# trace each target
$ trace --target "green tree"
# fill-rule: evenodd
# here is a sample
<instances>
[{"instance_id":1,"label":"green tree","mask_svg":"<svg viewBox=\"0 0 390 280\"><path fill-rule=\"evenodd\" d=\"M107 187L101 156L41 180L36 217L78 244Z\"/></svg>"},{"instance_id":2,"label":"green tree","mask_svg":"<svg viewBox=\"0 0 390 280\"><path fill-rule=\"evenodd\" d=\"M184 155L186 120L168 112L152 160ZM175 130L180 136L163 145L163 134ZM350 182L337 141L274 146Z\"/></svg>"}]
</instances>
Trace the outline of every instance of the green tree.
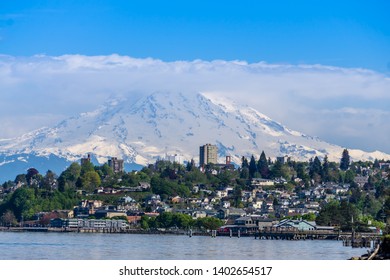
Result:
<instances>
[{"instance_id":1,"label":"green tree","mask_svg":"<svg viewBox=\"0 0 390 280\"><path fill-rule=\"evenodd\" d=\"M297 164L296 170L297 174L297 177L303 180L304 181L309 180L309 176L306 171L305 166L305 164L301 162L300 162L298 163Z\"/></svg>"},{"instance_id":2,"label":"green tree","mask_svg":"<svg viewBox=\"0 0 390 280\"><path fill-rule=\"evenodd\" d=\"M271 177L274 178L278 178L282 177L282 163L280 161L276 160L271 169Z\"/></svg>"},{"instance_id":3,"label":"green tree","mask_svg":"<svg viewBox=\"0 0 390 280\"><path fill-rule=\"evenodd\" d=\"M247 158L246 158L243 156L241 160L242 160L242 162L241 167L244 168L249 168L249 164Z\"/></svg>"},{"instance_id":4,"label":"green tree","mask_svg":"<svg viewBox=\"0 0 390 280\"><path fill-rule=\"evenodd\" d=\"M173 224L179 228L183 229L187 229L193 226L194 222L193 218L190 215L178 213L175 213L173 216Z\"/></svg>"},{"instance_id":5,"label":"green tree","mask_svg":"<svg viewBox=\"0 0 390 280\"><path fill-rule=\"evenodd\" d=\"M21 174L17 175L14 181L16 184L20 183L26 185L27 185L27 181L26 176L25 174Z\"/></svg>"},{"instance_id":6,"label":"green tree","mask_svg":"<svg viewBox=\"0 0 390 280\"><path fill-rule=\"evenodd\" d=\"M112 168L106 163L104 165L100 167L100 171L101 170L104 177L106 176L110 177L114 176L114 172Z\"/></svg>"},{"instance_id":7,"label":"green tree","mask_svg":"<svg viewBox=\"0 0 390 280\"><path fill-rule=\"evenodd\" d=\"M196 222L196 225L200 228L202 228L208 230L215 230L222 226L224 223L220 219L213 217L207 217L203 218L198 218Z\"/></svg>"},{"instance_id":8,"label":"green tree","mask_svg":"<svg viewBox=\"0 0 390 280\"><path fill-rule=\"evenodd\" d=\"M48 170L43 178L42 185L42 189L46 190L45 191L45 194L51 193L57 186L57 175L53 172L50 170Z\"/></svg>"},{"instance_id":9,"label":"green tree","mask_svg":"<svg viewBox=\"0 0 390 280\"><path fill-rule=\"evenodd\" d=\"M144 215L140 217L142 218L141 219L140 224L142 229L147 230L151 227L149 225L150 219L151 218L145 215Z\"/></svg>"},{"instance_id":10,"label":"green tree","mask_svg":"<svg viewBox=\"0 0 390 280\"><path fill-rule=\"evenodd\" d=\"M250 178L254 178L254 176L257 171L257 166L256 161L253 155L252 154L249 164L249 174Z\"/></svg>"},{"instance_id":11,"label":"green tree","mask_svg":"<svg viewBox=\"0 0 390 280\"><path fill-rule=\"evenodd\" d=\"M72 163L66 170L61 173L58 179L58 187L61 192L64 192L66 188L74 188L76 187L76 183L79 178L81 174L81 166L77 163Z\"/></svg>"},{"instance_id":12,"label":"green tree","mask_svg":"<svg viewBox=\"0 0 390 280\"><path fill-rule=\"evenodd\" d=\"M16 218L14 214L11 210L7 210L0 218L2 225L7 226L13 226L17 224L17 222Z\"/></svg>"},{"instance_id":13,"label":"green tree","mask_svg":"<svg viewBox=\"0 0 390 280\"><path fill-rule=\"evenodd\" d=\"M81 164L81 175L83 175L88 172L95 171L94 165L90 161L86 161Z\"/></svg>"},{"instance_id":14,"label":"green tree","mask_svg":"<svg viewBox=\"0 0 390 280\"><path fill-rule=\"evenodd\" d=\"M40 210L37 205L37 201L34 190L30 188L23 187L16 190L12 195L9 201L8 205L8 209L12 211L15 215L19 221L23 216L24 219L31 218L34 214Z\"/></svg>"},{"instance_id":15,"label":"green tree","mask_svg":"<svg viewBox=\"0 0 390 280\"><path fill-rule=\"evenodd\" d=\"M86 172L80 177L81 179L82 188L86 190L87 191L92 192L98 187L101 185L101 180L97 172L93 170L92 171L88 171Z\"/></svg>"},{"instance_id":16,"label":"green tree","mask_svg":"<svg viewBox=\"0 0 390 280\"><path fill-rule=\"evenodd\" d=\"M321 182L322 180L321 176L323 172L322 170L322 166L320 161L318 157L316 156L313 161L310 162L309 171L310 178L316 181L317 182Z\"/></svg>"},{"instance_id":17,"label":"green tree","mask_svg":"<svg viewBox=\"0 0 390 280\"><path fill-rule=\"evenodd\" d=\"M156 219L156 220L158 227L167 228L172 227L174 225L173 222L173 213L169 212L162 212Z\"/></svg>"},{"instance_id":18,"label":"green tree","mask_svg":"<svg viewBox=\"0 0 390 280\"><path fill-rule=\"evenodd\" d=\"M345 171L349 168L350 162L350 158L349 153L347 149L344 149L342 153L342 155L340 163L340 169L344 171Z\"/></svg>"},{"instance_id":19,"label":"green tree","mask_svg":"<svg viewBox=\"0 0 390 280\"><path fill-rule=\"evenodd\" d=\"M344 181L345 183L349 183L350 184L354 182L355 176L355 172L351 169L350 169L345 172Z\"/></svg>"},{"instance_id":20,"label":"green tree","mask_svg":"<svg viewBox=\"0 0 390 280\"><path fill-rule=\"evenodd\" d=\"M263 150L258 161L257 166L258 172L259 172L262 178L269 178L270 172L268 162L265 154Z\"/></svg>"},{"instance_id":21,"label":"green tree","mask_svg":"<svg viewBox=\"0 0 390 280\"><path fill-rule=\"evenodd\" d=\"M322 166L322 180L326 182L330 181L330 168L327 154L324 158Z\"/></svg>"}]
</instances>

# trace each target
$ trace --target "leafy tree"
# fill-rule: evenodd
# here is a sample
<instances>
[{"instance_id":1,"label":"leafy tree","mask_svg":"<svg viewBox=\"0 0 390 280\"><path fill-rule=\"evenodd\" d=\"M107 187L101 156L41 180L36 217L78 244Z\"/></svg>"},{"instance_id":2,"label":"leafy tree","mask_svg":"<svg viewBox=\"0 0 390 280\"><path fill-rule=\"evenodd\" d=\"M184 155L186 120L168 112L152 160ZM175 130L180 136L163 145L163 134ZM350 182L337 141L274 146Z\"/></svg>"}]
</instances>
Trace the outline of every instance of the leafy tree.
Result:
<instances>
[{"instance_id":1,"label":"leafy tree","mask_svg":"<svg viewBox=\"0 0 390 280\"><path fill-rule=\"evenodd\" d=\"M224 223L220 219L213 217L207 217L203 218L199 218L196 220L196 224L199 228L203 228L207 230L215 230L222 226Z\"/></svg>"},{"instance_id":2,"label":"leafy tree","mask_svg":"<svg viewBox=\"0 0 390 280\"><path fill-rule=\"evenodd\" d=\"M340 169L344 171L345 171L349 168L350 162L350 158L349 153L347 149L344 149L342 153L342 155L340 163Z\"/></svg>"},{"instance_id":3,"label":"leafy tree","mask_svg":"<svg viewBox=\"0 0 390 280\"><path fill-rule=\"evenodd\" d=\"M342 201L340 202L336 201L332 201L322 207L316 219L316 223L319 225L339 225L341 229L346 230L351 230L352 226L352 221L358 221L359 212L355 205L346 201Z\"/></svg>"},{"instance_id":4,"label":"leafy tree","mask_svg":"<svg viewBox=\"0 0 390 280\"><path fill-rule=\"evenodd\" d=\"M274 178L278 178L282 177L282 164L281 162L277 160L273 165L271 169L271 177Z\"/></svg>"},{"instance_id":5,"label":"leafy tree","mask_svg":"<svg viewBox=\"0 0 390 280\"><path fill-rule=\"evenodd\" d=\"M17 185L17 183L21 183L25 185L27 185L27 181L26 176L25 174L20 174L18 175L17 175L14 181Z\"/></svg>"},{"instance_id":6,"label":"leafy tree","mask_svg":"<svg viewBox=\"0 0 390 280\"><path fill-rule=\"evenodd\" d=\"M302 219L309 221L315 221L316 219L316 215L313 213L310 213L302 215Z\"/></svg>"},{"instance_id":7,"label":"leafy tree","mask_svg":"<svg viewBox=\"0 0 390 280\"><path fill-rule=\"evenodd\" d=\"M149 217L145 215L144 215L140 217L142 218L141 219L140 224L142 229L147 230L151 227L149 225L150 221L150 217Z\"/></svg>"},{"instance_id":8,"label":"leafy tree","mask_svg":"<svg viewBox=\"0 0 390 280\"><path fill-rule=\"evenodd\" d=\"M101 170L104 177L109 176L107 177L111 177L114 176L114 172L112 168L106 163L100 167L100 171Z\"/></svg>"},{"instance_id":9,"label":"leafy tree","mask_svg":"<svg viewBox=\"0 0 390 280\"><path fill-rule=\"evenodd\" d=\"M33 168L30 168L27 170L26 179L28 185L32 185L34 182L33 180L38 178L39 172L37 169Z\"/></svg>"},{"instance_id":10,"label":"leafy tree","mask_svg":"<svg viewBox=\"0 0 390 280\"><path fill-rule=\"evenodd\" d=\"M95 171L94 164L89 161L84 161L81 165L81 170L80 175L83 175L88 172Z\"/></svg>"},{"instance_id":11,"label":"leafy tree","mask_svg":"<svg viewBox=\"0 0 390 280\"><path fill-rule=\"evenodd\" d=\"M281 177L286 178L284 179L290 180L292 176L291 175L291 170L289 166L290 165L284 164L282 164L281 169Z\"/></svg>"},{"instance_id":12,"label":"leafy tree","mask_svg":"<svg viewBox=\"0 0 390 280\"><path fill-rule=\"evenodd\" d=\"M159 227L166 228L172 227L174 225L173 222L173 213L169 212L162 212L156 219L156 221Z\"/></svg>"},{"instance_id":13,"label":"leafy tree","mask_svg":"<svg viewBox=\"0 0 390 280\"><path fill-rule=\"evenodd\" d=\"M66 188L74 188L76 187L76 183L79 178L81 174L81 166L77 163L73 163L63 172L62 172L58 179L58 187L61 192L64 192Z\"/></svg>"},{"instance_id":14,"label":"leafy tree","mask_svg":"<svg viewBox=\"0 0 390 280\"><path fill-rule=\"evenodd\" d=\"M193 218L189 215L180 213L175 213L173 216L173 224L179 228L183 229L187 229L193 226L194 222Z\"/></svg>"},{"instance_id":15,"label":"leafy tree","mask_svg":"<svg viewBox=\"0 0 390 280\"><path fill-rule=\"evenodd\" d=\"M178 184L177 182L170 180L166 178L161 178L158 176L153 176L151 180L151 188L153 193L158 194L166 198L170 196L174 196L178 195L183 197L187 197L190 195L190 191L188 187L186 185L182 184Z\"/></svg>"},{"instance_id":16,"label":"leafy tree","mask_svg":"<svg viewBox=\"0 0 390 280\"><path fill-rule=\"evenodd\" d=\"M93 170L92 171L88 171L86 172L80 177L81 181L81 188L82 188L90 192L92 192L98 187L101 185L101 180L97 172Z\"/></svg>"},{"instance_id":17,"label":"leafy tree","mask_svg":"<svg viewBox=\"0 0 390 280\"><path fill-rule=\"evenodd\" d=\"M12 226L17 224L17 222L16 218L14 214L11 210L7 210L1 217L0 219L2 224L5 226Z\"/></svg>"},{"instance_id":18,"label":"leafy tree","mask_svg":"<svg viewBox=\"0 0 390 280\"><path fill-rule=\"evenodd\" d=\"M8 209L10 209L15 215L18 220L19 220L23 217L24 218L31 218L37 211L38 213L39 207L37 210L37 200L33 189L29 188L22 187L22 188L17 189L12 195L8 203Z\"/></svg>"},{"instance_id":19,"label":"leafy tree","mask_svg":"<svg viewBox=\"0 0 390 280\"><path fill-rule=\"evenodd\" d=\"M306 171L305 168L305 164L301 162L300 162L298 163L297 164L296 170L297 174L297 177L303 180L304 181L309 180L309 176Z\"/></svg>"},{"instance_id":20,"label":"leafy tree","mask_svg":"<svg viewBox=\"0 0 390 280\"><path fill-rule=\"evenodd\" d=\"M349 183L350 184L354 182L355 176L355 172L351 169L350 169L345 172L344 181L345 183Z\"/></svg>"},{"instance_id":21,"label":"leafy tree","mask_svg":"<svg viewBox=\"0 0 390 280\"><path fill-rule=\"evenodd\" d=\"M57 178L56 180L57 175L53 172L50 170L48 170L43 178L42 184L42 188L46 191L46 195L48 192L52 192L57 186Z\"/></svg>"}]
</instances>

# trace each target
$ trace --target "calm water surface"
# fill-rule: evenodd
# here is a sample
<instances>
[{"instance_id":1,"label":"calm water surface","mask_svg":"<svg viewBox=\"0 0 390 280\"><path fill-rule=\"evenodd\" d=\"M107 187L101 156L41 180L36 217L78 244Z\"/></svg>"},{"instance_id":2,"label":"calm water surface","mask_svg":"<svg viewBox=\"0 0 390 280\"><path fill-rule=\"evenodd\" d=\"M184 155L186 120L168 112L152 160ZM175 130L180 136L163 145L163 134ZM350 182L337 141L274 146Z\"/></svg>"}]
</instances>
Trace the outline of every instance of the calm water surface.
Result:
<instances>
[{"instance_id":1,"label":"calm water surface","mask_svg":"<svg viewBox=\"0 0 390 280\"><path fill-rule=\"evenodd\" d=\"M269 240L256 240L251 237L234 238L224 237L210 238L212 237L196 236L190 238L186 236L160 235L112 234L85 233L0 232L0 259L7 260L129 260L189 260L193 259L198 260L303 260L345 260L353 256L359 256L367 252L367 248L358 248L344 247L340 241L313 240L299 241Z\"/></svg>"}]
</instances>

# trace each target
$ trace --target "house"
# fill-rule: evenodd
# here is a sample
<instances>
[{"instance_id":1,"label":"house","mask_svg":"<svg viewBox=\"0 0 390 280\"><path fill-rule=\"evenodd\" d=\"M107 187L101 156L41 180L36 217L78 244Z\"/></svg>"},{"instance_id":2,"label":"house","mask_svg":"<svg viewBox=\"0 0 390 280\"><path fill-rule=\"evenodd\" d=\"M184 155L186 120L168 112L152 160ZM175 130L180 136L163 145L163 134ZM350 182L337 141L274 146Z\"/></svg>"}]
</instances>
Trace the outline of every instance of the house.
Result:
<instances>
[{"instance_id":1,"label":"house","mask_svg":"<svg viewBox=\"0 0 390 280\"><path fill-rule=\"evenodd\" d=\"M368 184L368 178L370 177L366 176L355 176L354 181L357 184L361 187L365 185L367 182Z\"/></svg>"},{"instance_id":2,"label":"house","mask_svg":"<svg viewBox=\"0 0 390 280\"><path fill-rule=\"evenodd\" d=\"M231 208L224 209L220 209L218 212L218 218L223 219L236 219L246 215L246 213L243 209L230 207Z\"/></svg>"},{"instance_id":3,"label":"house","mask_svg":"<svg viewBox=\"0 0 390 280\"><path fill-rule=\"evenodd\" d=\"M194 211L193 213L192 211L192 216L194 219L203 218L207 217L207 213L204 211Z\"/></svg>"},{"instance_id":4,"label":"house","mask_svg":"<svg viewBox=\"0 0 390 280\"><path fill-rule=\"evenodd\" d=\"M100 209L96 211L95 212L94 216L98 219L106 218L121 217L125 217L127 216L125 212L121 212L114 210L104 209Z\"/></svg>"},{"instance_id":5,"label":"house","mask_svg":"<svg viewBox=\"0 0 390 280\"><path fill-rule=\"evenodd\" d=\"M235 224L238 225L255 225L255 223L251 217L249 216L244 216L239 218L238 217L235 221Z\"/></svg>"},{"instance_id":6,"label":"house","mask_svg":"<svg viewBox=\"0 0 390 280\"><path fill-rule=\"evenodd\" d=\"M179 196L176 196L172 198L171 201L173 204L181 203L185 201L184 199Z\"/></svg>"},{"instance_id":7,"label":"house","mask_svg":"<svg viewBox=\"0 0 390 280\"><path fill-rule=\"evenodd\" d=\"M295 230L306 231L315 230L316 228L316 226L315 222L311 222L304 220L298 220L284 219L277 224L272 227L276 228L295 229Z\"/></svg>"},{"instance_id":8,"label":"house","mask_svg":"<svg viewBox=\"0 0 390 280\"><path fill-rule=\"evenodd\" d=\"M272 186L274 185L274 181L272 180L260 178L253 178L251 181L251 187L255 187L268 186Z\"/></svg>"},{"instance_id":9,"label":"house","mask_svg":"<svg viewBox=\"0 0 390 280\"><path fill-rule=\"evenodd\" d=\"M379 168L382 170L386 170L390 169L390 163L386 162L380 162L379 164Z\"/></svg>"},{"instance_id":10,"label":"house","mask_svg":"<svg viewBox=\"0 0 390 280\"><path fill-rule=\"evenodd\" d=\"M118 190L114 188L109 187L105 187L107 188L104 188L103 193L106 194L114 194L118 193Z\"/></svg>"},{"instance_id":11,"label":"house","mask_svg":"<svg viewBox=\"0 0 390 280\"><path fill-rule=\"evenodd\" d=\"M263 200L257 199L253 200L249 205L249 207L256 209L260 209L262 208Z\"/></svg>"},{"instance_id":12,"label":"house","mask_svg":"<svg viewBox=\"0 0 390 280\"><path fill-rule=\"evenodd\" d=\"M126 204L128 204L136 202L134 199L129 196L125 196L119 199L119 203Z\"/></svg>"},{"instance_id":13,"label":"house","mask_svg":"<svg viewBox=\"0 0 390 280\"><path fill-rule=\"evenodd\" d=\"M128 223L131 224L138 224L141 220L141 216L137 215L130 215L132 216L127 216Z\"/></svg>"},{"instance_id":14,"label":"house","mask_svg":"<svg viewBox=\"0 0 390 280\"><path fill-rule=\"evenodd\" d=\"M221 198L227 197L228 196L228 192L225 190L220 190L216 191L216 197Z\"/></svg>"},{"instance_id":15,"label":"house","mask_svg":"<svg viewBox=\"0 0 390 280\"><path fill-rule=\"evenodd\" d=\"M139 182L138 186L139 186L142 191L146 191L150 189L151 188L150 183L144 182Z\"/></svg>"},{"instance_id":16,"label":"house","mask_svg":"<svg viewBox=\"0 0 390 280\"><path fill-rule=\"evenodd\" d=\"M257 226L259 230L263 230L262 229L271 227L278 223L278 220L269 218L263 218L262 216L254 215L250 217L252 218L252 219Z\"/></svg>"},{"instance_id":17,"label":"house","mask_svg":"<svg viewBox=\"0 0 390 280\"><path fill-rule=\"evenodd\" d=\"M231 203L228 201L221 201L221 207L227 209L231 207Z\"/></svg>"},{"instance_id":18,"label":"house","mask_svg":"<svg viewBox=\"0 0 390 280\"><path fill-rule=\"evenodd\" d=\"M160 195L153 194L151 195L150 195L146 198L145 203L147 205L156 205L161 204L161 199Z\"/></svg>"}]
</instances>

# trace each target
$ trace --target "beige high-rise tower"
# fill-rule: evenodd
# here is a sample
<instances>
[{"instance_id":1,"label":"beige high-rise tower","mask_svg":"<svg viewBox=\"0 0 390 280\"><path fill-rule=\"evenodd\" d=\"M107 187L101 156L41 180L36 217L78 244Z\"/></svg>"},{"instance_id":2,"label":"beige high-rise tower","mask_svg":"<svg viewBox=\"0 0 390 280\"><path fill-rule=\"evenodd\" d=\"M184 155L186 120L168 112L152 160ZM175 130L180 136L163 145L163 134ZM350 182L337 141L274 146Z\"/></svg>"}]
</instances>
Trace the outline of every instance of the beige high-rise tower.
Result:
<instances>
[{"instance_id":1,"label":"beige high-rise tower","mask_svg":"<svg viewBox=\"0 0 390 280\"><path fill-rule=\"evenodd\" d=\"M206 144L207 145L200 146L200 151L199 158L200 166L202 166L206 165L210 163L215 164L217 164L218 156L218 149L216 145Z\"/></svg>"}]
</instances>

